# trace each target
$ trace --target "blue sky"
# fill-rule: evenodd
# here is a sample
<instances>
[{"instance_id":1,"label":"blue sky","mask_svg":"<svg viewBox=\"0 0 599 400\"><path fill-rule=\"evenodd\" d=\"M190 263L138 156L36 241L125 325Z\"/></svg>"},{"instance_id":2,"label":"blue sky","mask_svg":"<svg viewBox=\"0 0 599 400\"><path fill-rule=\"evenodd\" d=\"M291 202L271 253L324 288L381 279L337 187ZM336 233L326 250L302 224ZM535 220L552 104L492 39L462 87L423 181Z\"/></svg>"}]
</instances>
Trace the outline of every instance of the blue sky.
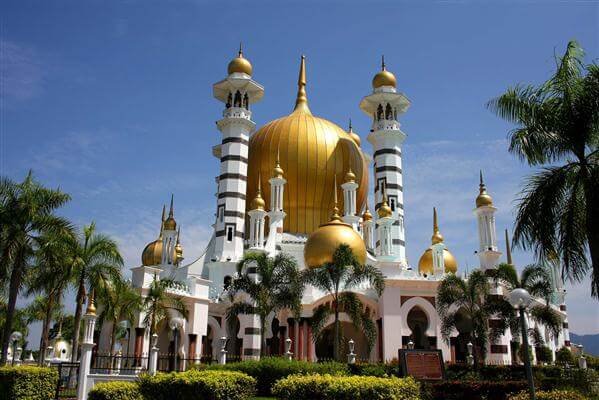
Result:
<instances>
[{"instance_id":1,"label":"blue sky","mask_svg":"<svg viewBox=\"0 0 599 400\"><path fill-rule=\"evenodd\" d=\"M211 147L220 141L215 125L223 106L211 97L211 85L225 77L226 67L241 41L254 67L254 79L265 86L265 98L252 109L257 126L290 112L294 103L299 55L306 54L308 66L308 95L312 112L345 127L350 116L367 152L372 150L365 138L371 121L358 109L359 99L371 91L371 78L379 69L381 53L397 77L399 87L413 102L401 125L408 136L404 150L404 180L408 260L414 265L430 242L432 206L439 208L441 230L462 271L475 265L476 227L472 211L477 190L479 168L484 170L488 187L498 207L497 225L501 238L503 229L512 227L514 200L529 168L507 153L506 135L511 127L484 108L485 102L517 82L537 83L546 79L554 69L554 54L562 53L569 39L577 39L586 50L588 63L599 58L599 2L447 2L321 2L85 1L3 1L1 22L2 78L0 137L0 173L20 180L30 167L41 181L69 192L74 199L62 212L79 225L95 220L100 230L117 238L129 268L139 264L142 247L157 236L161 206L175 192L176 216L181 225L187 261L200 254L208 238L214 210L214 178L218 173L218 161L211 156ZM569 299L570 327L576 333L599 333L598 304L590 299L588 281L570 288ZM515 250L515 259L520 266L531 261L531 255Z\"/></svg>"}]
</instances>

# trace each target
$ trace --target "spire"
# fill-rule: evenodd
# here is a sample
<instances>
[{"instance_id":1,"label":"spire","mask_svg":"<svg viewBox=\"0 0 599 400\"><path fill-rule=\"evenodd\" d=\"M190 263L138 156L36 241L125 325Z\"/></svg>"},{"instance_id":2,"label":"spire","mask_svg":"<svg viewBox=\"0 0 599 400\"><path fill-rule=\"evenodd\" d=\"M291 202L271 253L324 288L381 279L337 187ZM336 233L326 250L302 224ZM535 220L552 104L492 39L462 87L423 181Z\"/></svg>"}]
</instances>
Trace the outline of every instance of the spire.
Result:
<instances>
[{"instance_id":1,"label":"spire","mask_svg":"<svg viewBox=\"0 0 599 400\"><path fill-rule=\"evenodd\" d=\"M350 117L349 119L349 127L348 131L351 132L353 131L352 125L352 121Z\"/></svg>"},{"instance_id":2,"label":"spire","mask_svg":"<svg viewBox=\"0 0 599 400\"><path fill-rule=\"evenodd\" d=\"M170 208L169 211L169 218L174 218L174 194L171 194Z\"/></svg>"},{"instance_id":3,"label":"spire","mask_svg":"<svg viewBox=\"0 0 599 400\"><path fill-rule=\"evenodd\" d=\"M487 192L485 183L484 183L482 170L480 170L479 194L476 199L476 205L477 207L486 206L492 206L493 202L492 198Z\"/></svg>"},{"instance_id":4,"label":"spire","mask_svg":"<svg viewBox=\"0 0 599 400\"><path fill-rule=\"evenodd\" d=\"M334 177L334 202L333 213L331 219L331 221L341 221L341 217L339 215L338 203L337 192L337 183L336 174Z\"/></svg>"},{"instance_id":5,"label":"spire","mask_svg":"<svg viewBox=\"0 0 599 400\"><path fill-rule=\"evenodd\" d=\"M279 157L280 155L279 147L277 147L276 163L273 172L273 177L276 178L283 178L284 171L283 170L280 165Z\"/></svg>"},{"instance_id":6,"label":"spire","mask_svg":"<svg viewBox=\"0 0 599 400\"><path fill-rule=\"evenodd\" d=\"M386 67L385 62L384 55L382 55L381 60L381 69L382 71L386 71Z\"/></svg>"},{"instance_id":7,"label":"spire","mask_svg":"<svg viewBox=\"0 0 599 400\"><path fill-rule=\"evenodd\" d=\"M95 315L96 315L95 298L95 293L93 287L90 291L88 298L88 305L86 310L86 314Z\"/></svg>"},{"instance_id":8,"label":"spire","mask_svg":"<svg viewBox=\"0 0 599 400\"><path fill-rule=\"evenodd\" d=\"M379 218L384 218L392 216L392 211L390 207L387 202L387 200L386 187L384 181L382 184L382 202L377 211Z\"/></svg>"},{"instance_id":9,"label":"spire","mask_svg":"<svg viewBox=\"0 0 599 400\"><path fill-rule=\"evenodd\" d=\"M166 206L163 204L162 214L161 221L159 237L161 239L163 236L164 225L166 217Z\"/></svg>"},{"instance_id":10,"label":"spire","mask_svg":"<svg viewBox=\"0 0 599 400\"><path fill-rule=\"evenodd\" d=\"M302 54L298 81L298 91L294 111L300 111L311 115L311 112L308 106L307 96L305 87L306 87L305 57Z\"/></svg>"},{"instance_id":11,"label":"spire","mask_svg":"<svg viewBox=\"0 0 599 400\"><path fill-rule=\"evenodd\" d=\"M513 265L512 256L511 251L509 238L507 229L505 229L505 234L506 248L506 252L507 264L512 265Z\"/></svg>"},{"instance_id":12,"label":"spire","mask_svg":"<svg viewBox=\"0 0 599 400\"><path fill-rule=\"evenodd\" d=\"M240 42L238 54L238 57L243 58L243 55L242 42Z\"/></svg>"},{"instance_id":13,"label":"spire","mask_svg":"<svg viewBox=\"0 0 599 400\"><path fill-rule=\"evenodd\" d=\"M177 232L176 244L179 245L180 243L180 227L179 225Z\"/></svg>"},{"instance_id":14,"label":"spire","mask_svg":"<svg viewBox=\"0 0 599 400\"><path fill-rule=\"evenodd\" d=\"M433 234L431 240L432 244L437 244L443 242L443 237L439 230L438 223L437 212L435 206L433 209Z\"/></svg>"}]
</instances>

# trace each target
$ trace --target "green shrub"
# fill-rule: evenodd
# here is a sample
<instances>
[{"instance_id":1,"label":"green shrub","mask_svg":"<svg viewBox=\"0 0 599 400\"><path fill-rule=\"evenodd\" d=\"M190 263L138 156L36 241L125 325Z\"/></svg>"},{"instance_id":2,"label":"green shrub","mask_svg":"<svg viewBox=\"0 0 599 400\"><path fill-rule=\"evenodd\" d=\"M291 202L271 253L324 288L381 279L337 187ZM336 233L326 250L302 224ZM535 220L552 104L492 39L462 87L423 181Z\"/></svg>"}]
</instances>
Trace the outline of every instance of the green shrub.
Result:
<instances>
[{"instance_id":1,"label":"green shrub","mask_svg":"<svg viewBox=\"0 0 599 400\"><path fill-rule=\"evenodd\" d=\"M197 400L243 400L251 398L255 393L256 380L244 373L235 371L195 370L180 373L158 374L154 376L145 375L140 377L139 389L145 400L169 400L174 399Z\"/></svg>"},{"instance_id":2,"label":"green shrub","mask_svg":"<svg viewBox=\"0 0 599 400\"><path fill-rule=\"evenodd\" d=\"M431 383L426 385L426 391L429 397L436 400L478 400L482 399L491 400L506 400L509 394L516 393L526 389L528 386L526 381L486 381L472 380L470 381L447 381Z\"/></svg>"},{"instance_id":3,"label":"green shrub","mask_svg":"<svg viewBox=\"0 0 599 400\"><path fill-rule=\"evenodd\" d=\"M242 372L256 379L258 395L267 396L271 395L271 390L275 382L290 375L321 374L344 375L349 375L349 367L345 364L334 362L313 363L304 361L288 360L278 357L267 357L257 361L246 361L230 363L223 365L215 364L208 366L208 370L232 370Z\"/></svg>"},{"instance_id":4,"label":"green shrub","mask_svg":"<svg viewBox=\"0 0 599 400\"><path fill-rule=\"evenodd\" d=\"M395 364L373 363L375 364L365 363L356 363L358 364L349 365L349 370L351 375L369 376L384 377L395 376L399 376L399 366Z\"/></svg>"},{"instance_id":5,"label":"green shrub","mask_svg":"<svg viewBox=\"0 0 599 400\"><path fill-rule=\"evenodd\" d=\"M135 382L115 381L110 382L100 383L95 385L88 395L88 400L144 400L139 389L139 385Z\"/></svg>"},{"instance_id":6,"label":"green shrub","mask_svg":"<svg viewBox=\"0 0 599 400\"><path fill-rule=\"evenodd\" d=\"M385 378L362 376L335 376L327 374L323 375L317 374L313 375L292 375L277 382L273 388L273 394L279 398L290 400L368 400L372 399L385 400L419 400L419 384L412 378L399 378L395 377Z\"/></svg>"},{"instance_id":7,"label":"green shrub","mask_svg":"<svg viewBox=\"0 0 599 400\"><path fill-rule=\"evenodd\" d=\"M556 363L560 365L563 365L568 364L572 366L575 362L574 357L571 351L566 347L563 347L557 351L556 354Z\"/></svg>"},{"instance_id":8,"label":"green shrub","mask_svg":"<svg viewBox=\"0 0 599 400\"><path fill-rule=\"evenodd\" d=\"M588 398L575 391L565 390L555 390L553 391L537 391L536 396L537 400L585 400ZM528 391L524 391L517 394L510 396L508 400L529 400L529 395Z\"/></svg>"},{"instance_id":9,"label":"green shrub","mask_svg":"<svg viewBox=\"0 0 599 400\"><path fill-rule=\"evenodd\" d=\"M4 367L0 368L0 400L53 400L55 395L58 381L58 375L56 370L49 368L44 368L29 366L21 366L19 367Z\"/></svg>"},{"instance_id":10,"label":"green shrub","mask_svg":"<svg viewBox=\"0 0 599 400\"><path fill-rule=\"evenodd\" d=\"M537 361L540 363L550 363L553 361L552 358L552 352L550 348L546 346L536 347L536 351Z\"/></svg>"}]
</instances>

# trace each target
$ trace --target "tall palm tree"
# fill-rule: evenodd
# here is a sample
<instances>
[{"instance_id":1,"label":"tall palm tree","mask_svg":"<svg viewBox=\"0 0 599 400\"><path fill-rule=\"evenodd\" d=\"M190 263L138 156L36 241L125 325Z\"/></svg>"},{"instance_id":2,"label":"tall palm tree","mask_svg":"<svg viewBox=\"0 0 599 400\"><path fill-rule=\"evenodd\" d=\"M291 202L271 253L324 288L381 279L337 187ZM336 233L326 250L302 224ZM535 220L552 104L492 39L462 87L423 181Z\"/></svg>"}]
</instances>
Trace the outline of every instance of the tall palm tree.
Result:
<instances>
[{"instance_id":1,"label":"tall palm tree","mask_svg":"<svg viewBox=\"0 0 599 400\"><path fill-rule=\"evenodd\" d=\"M28 306L23 309L26 316L28 324L38 321L42 321L42 332L40 338L38 363L40 366L44 365L45 357L45 349L47 349L49 340L48 341L49 326L52 320L56 320L61 314L61 307L60 303L53 302L50 298L41 295L37 295L34 299Z\"/></svg>"},{"instance_id":2,"label":"tall palm tree","mask_svg":"<svg viewBox=\"0 0 599 400\"><path fill-rule=\"evenodd\" d=\"M599 65L593 64L583 67L583 51L576 41L570 41L562 58L557 58L557 68L555 73L548 81L538 85L516 85L486 105L500 117L518 125L510 134L509 151L533 167L543 167L526 181L518 206L514 242L525 249L532 248L541 260L550 258L554 254L560 254L564 276L574 281L579 281L592 269L592 297L599 297Z\"/></svg>"},{"instance_id":3,"label":"tall palm tree","mask_svg":"<svg viewBox=\"0 0 599 400\"><path fill-rule=\"evenodd\" d=\"M441 321L441 335L448 344L453 331L459 331L468 335L476 350L473 353L475 366L485 359L487 344L496 340L509 326L510 318L514 312L511 306L505 299L490 296L490 286L488 277L481 270L473 270L466 279L454 274L447 275L441 282L437 290L437 308ZM487 320L494 315L500 317L495 319L501 323L490 327Z\"/></svg>"},{"instance_id":4,"label":"tall palm tree","mask_svg":"<svg viewBox=\"0 0 599 400\"><path fill-rule=\"evenodd\" d=\"M241 314L258 315L260 322L261 348L261 354L265 355L266 343L265 331L267 318L271 313L276 313L283 309L290 309L295 315L299 315L304 285L295 259L286 254L280 253L274 257L269 257L264 253L247 253L237 266L238 277L233 280L228 294L233 301L227 311L227 320L230 324Z\"/></svg>"},{"instance_id":5,"label":"tall palm tree","mask_svg":"<svg viewBox=\"0 0 599 400\"><path fill-rule=\"evenodd\" d=\"M39 245L40 237L46 234L68 232L71 228L69 222L64 218L54 215L54 211L69 201L70 196L60 191L46 188L34 180L31 170L22 183L16 183L7 178L0 178L0 269L4 279L9 281L8 298L5 323L2 338L2 352L0 356L0 365L4 365L6 361L10 335L13 329L13 322L17 297L22 288L25 277L36 249Z\"/></svg>"},{"instance_id":6,"label":"tall palm tree","mask_svg":"<svg viewBox=\"0 0 599 400\"><path fill-rule=\"evenodd\" d=\"M545 300L545 304L537 304L532 306L529 310L531 318L536 322L545 326L552 332L554 336L558 335L562 325L561 319L558 313L553 310L550 305L550 299L553 293L553 289L550 275L545 266L538 264L532 264L525 267L519 277L514 265L503 263L497 266L497 270L495 274L495 282L501 281L508 291L518 288L526 289L533 297ZM545 343L538 329L529 329L529 334L537 347ZM518 326L518 317L514 309L511 324L513 337L520 337Z\"/></svg>"},{"instance_id":7,"label":"tall palm tree","mask_svg":"<svg viewBox=\"0 0 599 400\"><path fill-rule=\"evenodd\" d=\"M336 360L340 361L341 330L339 316L340 312L344 311L349 316L356 328L364 331L367 340L368 352L372 349L376 340L376 326L366 311L362 302L352 290L367 281L380 297L384 289L384 278L379 269L369 265L361 265L348 245L342 243L335 251L331 262L305 271L304 276L305 282L328 294L332 300L331 305L325 304L320 306L315 310L311 323L314 342L318 339L322 333L327 319L333 314L334 320L334 326L333 330L334 338L333 353Z\"/></svg>"},{"instance_id":8,"label":"tall palm tree","mask_svg":"<svg viewBox=\"0 0 599 400\"><path fill-rule=\"evenodd\" d=\"M159 279L155 274L153 280L143 298L141 309L145 316L143 321L145 326L149 329L150 339L156 331L158 325L162 322L173 316L173 314L178 314L187 320L188 312L185 303L178 296L168 293L169 289L175 289L180 288L181 283L172 279Z\"/></svg>"},{"instance_id":9,"label":"tall palm tree","mask_svg":"<svg viewBox=\"0 0 599 400\"><path fill-rule=\"evenodd\" d=\"M118 280L111 284L99 299L99 302L102 306L102 311L98 319L103 322L107 322L111 323L111 328L109 344L110 353L114 354L115 339L119 321L134 321L135 316L142 306L142 298L138 291L132 287L130 282Z\"/></svg>"},{"instance_id":10,"label":"tall palm tree","mask_svg":"<svg viewBox=\"0 0 599 400\"><path fill-rule=\"evenodd\" d=\"M77 291L72 352L72 362L76 361L78 357L78 348L82 313L88 289L98 291L101 296L111 283L121 279L121 269L123 261L115 241L107 236L95 232L95 225L93 221L89 226L84 226L82 235L73 235L67 244L68 251L70 255L70 265L73 271Z\"/></svg>"}]
</instances>

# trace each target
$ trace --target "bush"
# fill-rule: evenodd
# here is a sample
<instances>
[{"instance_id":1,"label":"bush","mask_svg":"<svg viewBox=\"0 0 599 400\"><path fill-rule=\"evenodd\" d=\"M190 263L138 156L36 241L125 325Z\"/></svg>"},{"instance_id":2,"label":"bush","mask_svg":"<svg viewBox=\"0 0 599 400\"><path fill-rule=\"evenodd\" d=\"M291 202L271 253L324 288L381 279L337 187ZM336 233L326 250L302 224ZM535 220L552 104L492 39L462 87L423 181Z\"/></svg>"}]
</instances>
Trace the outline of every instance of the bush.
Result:
<instances>
[{"instance_id":1,"label":"bush","mask_svg":"<svg viewBox=\"0 0 599 400\"><path fill-rule=\"evenodd\" d=\"M588 398L574 391L564 390L555 390L553 391L540 391L536 392L536 396L537 400L585 400ZM526 390L517 394L510 396L508 400L529 400L529 394Z\"/></svg>"},{"instance_id":2,"label":"bush","mask_svg":"<svg viewBox=\"0 0 599 400\"><path fill-rule=\"evenodd\" d=\"M399 376L399 367L398 365L379 363L372 364L368 363L358 363L347 366L349 367L350 374L354 375L365 376L385 377L394 376Z\"/></svg>"},{"instance_id":3,"label":"bush","mask_svg":"<svg viewBox=\"0 0 599 400\"><path fill-rule=\"evenodd\" d=\"M471 381L447 381L425 384L425 390L431 399L456 400L478 400L482 399L493 400L507 400L507 395L525 390L528 386L526 381L483 381L473 380Z\"/></svg>"},{"instance_id":4,"label":"bush","mask_svg":"<svg viewBox=\"0 0 599 400\"><path fill-rule=\"evenodd\" d=\"M145 375L140 377L139 387L144 400L169 400L174 399L197 400L243 400L251 398L255 393L256 379L238 371L190 370L180 373L158 374L154 376Z\"/></svg>"},{"instance_id":5,"label":"bush","mask_svg":"<svg viewBox=\"0 0 599 400\"><path fill-rule=\"evenodd\" d=\"M564 346L556 352L556 363L562 365L568 364L572 366L575 362L574 357L572 353L568 348Z\"/></svg>"},{"instance_id":6,"label":"bush","mask_svg":"<svg viewBox=\"0 0 599 400\"><path fill-rule=\"evenodd\" d=\"M110 382L100 383L95 385L88 395L88 400L144 400L139 389L139 385L135 382L115 381Z\"/></svg>"},{"instance_id":7,"label":"bush","mask_svg":"<svg viewBox=\"0 0 599 400\"><path fill-rule=\"evenodd\" d=\"M419 384L412 378L399 378L395 377L385 378L361 376L334 376L327 374L323 375L293 375L278 381L273 388L273 394L281 399L294 400L368 400L372 399L385 400L419 400Z\"/></svg>"},{"instance_id":8,"label":"bush","mask_svg":"<svg viewBox=\"0 0 599 400\"><path fill-rule=\"evenodd\" d=\"M4 367L0 368L0 400L53 400L55 395L58 381L58 375L56 370L49 368L44 368L29 366L21 366L19 367Z\"/></svg>"},{"instance_id":9,"label":"bush","mask_svg":"<svg viewBox=\"0 0 599 400\"><path fill-rule=\"evenodd\" d=\"M552 358L552 352L550 348L546 346L543 346L536 348L536 354L538 363L550 363L553 361Z\"/></svg>"},{"instance_id":10,"label":"bush","mask_svg":"<svg viewBox=\"0 0 599 400\"><path fill-rule=\"evenodd\" d=\"M290 375L322 374L345 375L349 374L348 366L345 364L334 362L315 363L295 360L290 361L283 358L267 357L257 361L245 361L225 364L225 365L214 364L209 366L207 370L232 370L242 372L256 379L258 394L262 396L269 396L275 382Z\"/></svg>"}]
</instances>

